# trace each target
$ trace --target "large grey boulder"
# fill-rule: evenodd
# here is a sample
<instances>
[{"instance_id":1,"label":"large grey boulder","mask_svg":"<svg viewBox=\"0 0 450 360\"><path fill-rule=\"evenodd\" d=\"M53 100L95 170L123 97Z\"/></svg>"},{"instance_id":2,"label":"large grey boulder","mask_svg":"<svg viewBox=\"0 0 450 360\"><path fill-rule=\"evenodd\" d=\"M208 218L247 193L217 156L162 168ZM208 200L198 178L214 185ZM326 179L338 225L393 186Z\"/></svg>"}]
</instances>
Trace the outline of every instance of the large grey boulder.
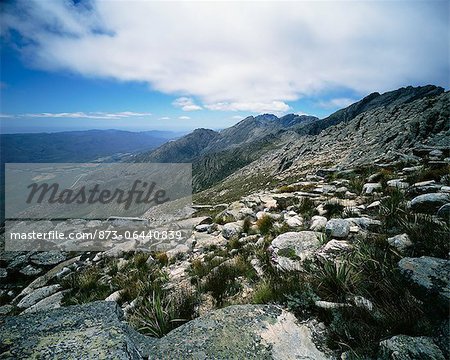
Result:
<instances>
[{"instance_id":1,"label":"large grey boulder","mask_svg":"<svg viewBox=\"0 0 450 360\"><path fill-rule=\"evenodd\" d=\"M413 211L423 213L436 214L440 207L450 202L450 194L446 193L432 193L420 195L414 198L408 203L408 207Z\"/></svg>"},{"instance_id":2,"label":"large grey boulder","mask_svg":"<svg viewBox=\"0 0 450 360\"><path fill-rule=\"evenodd\" d=\"M223 225L222 232L222 236L227 239L229 239L234 236L239 236L242 231L242 221L236 221L238 222L233 222L227 223Z\"/></svg>"},{"instance_id":3,"label":"large grey boulder","mask_svg":"<svg viewBox=\"0 0 450 360\"><path fill-rule=\"evenodd\" d=\"M327 235L333 238L342 239L346 239L349 234L350 230L350 226L348 221L341 219L332 219L327 222L325 229L325 231Z\"/></svg>"},{"instance_id":4,"label":"large grey boulder","mask_svg":"<svg viewBox=\"0 0 450 360\"><path fill-rule=\"evenodd\" d=\"M0 341L2 345L0 357L5 358L23 359L27 358L52 359L143 359L143 351L140 352L141 344L136 342L136 338L148 341L154 341L136 333L121 321L122 312L115 302L95 302L84 305L80 305L5 318L0 327Z\"/></svg>"},{"instance_id":5,"label":"large grey boulder","mask_svg":"<svg viewBox=\"0 0 450 360\"><path fill-rule=\"evenodd\" d=\"M378 357L379 360L387 360L391 359L400 360L414 360L418 359L425 360L446 360L442 352L432 339L424 336L414 337L403 335L397 335L381 342Z\"/></svg>"},{"instance_id":6,"label":"large grey boulder","mask_svg":"<svg viewBox=\"0 0 450 360\"><path fill-rule=\"evenodd\" d=\"M273 263L280 269L289 271L291 270L300 269L304 260L313 257L314 253L321 245L322 233L310 231L302 231L300 232L289 232L279 235L273 240L269 249L271 253Z\"/></svg>"},{"instance_id":7,"label":"large grey boulder","mask_svg":"<svg viewBox=\"0 0 450 360\"><path fill-rule=\"evenodd\" d=\"M398 264L401 273L424 300L432 301L436 300L444 307L448 308L450 300L450 260L424 256L419 258L410 258L406 257L400 260Z\"/></svg>"},{"instance_id":8,"label":"large grey boulder","mask_svg":"<svg viewBox=\"0 0 450 360\"><path fill-rule=\"evenodd\" d=\"M154 344L149 359L208 359L225 360L234 359L263 360L267 359L284 360L294 359L317 360L332 359L328 351L320 350L315 343L316 339L322 336L322 328L316 323L311 321L299 323L292 314L272 305L235 305L211 312L204 316L189 322L174 330Z\"/></svg>"}]
</instances>

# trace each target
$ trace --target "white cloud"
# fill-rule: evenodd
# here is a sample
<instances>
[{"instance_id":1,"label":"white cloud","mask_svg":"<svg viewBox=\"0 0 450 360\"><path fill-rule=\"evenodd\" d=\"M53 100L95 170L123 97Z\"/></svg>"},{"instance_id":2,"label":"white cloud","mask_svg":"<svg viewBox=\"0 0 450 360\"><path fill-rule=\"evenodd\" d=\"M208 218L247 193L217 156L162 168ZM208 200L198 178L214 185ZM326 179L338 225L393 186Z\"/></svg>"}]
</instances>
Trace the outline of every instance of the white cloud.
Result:
<instances>
[{"instance_id":1,"label":"white cloud","mask_svg":"<svg viewBox=\"0 0 450 360\"><path fill-rule=\"evenodd\" d=\"M151 113L132 112L128 111L113 113L101 112L74 112L52 113L47 112L41 113L34 113L20 114L16 117L35 118L74 118L97 119L118 119L134 117L142 117L151 116Z\"/></svg>"},{"instance_id":2,"label":"white cloud","mask_svg":"<svg viewBox=\"0 0 450 360\"><path fill-rule=\"evenodd\" d=\"M193 111L200 110L203 108L195 103L192 98L185 97L181 97L174 100L172 104L176 107L180 108L184 111Z\"/></svg>"},{"instance_id":3,"label":"white cloud","mask_svg":"<svg viewBox=\"0 0 450 360\"><path fill-rule=\"evenodd\" d=\"M232 118L230 119L239 120L244 119L244 116L239 115L235 115L230 117Z\"/></svg>"},{"instance_id":4,"label":"white cloud","mask_svg":"<svg viewBox=\"0 0 450 360\"><path fill-rule=\"evenodd\" d=\"M268 112L273 112L279 114L285 113L290 110L290 106L285 103L281 101L273 101L269 103L255 102L234 102L232 103L222 102L204 105L206 106L204 107L210 110L229 111L248 111L261 113Z\"/></svg>"},{"instance_id":5,"label":"white cloud","mask_svg":"<svg viewBox=\"0 0 450 360\"><path fill-rule=\"evenodd\" d=\"M305 96L317 95L324 90L346 88L361 95L374 91L384 91L407 85L432 83L445 86L450 83L448 46L449 42L448 1L350 1L328 2L317 1L277 2L225 2L93 1L91 8L64 2L32 0L19 0L2 14L3 29L14 28L29 40L22 50L24 58L34 66L51 70L68 70L90 77L114 78L120 81L146 82L152 89L169 94L186 94L188 101L192 96L209 109L260 112L282 112L288 109L287 103ZM185 110L198 110L199 104L186 104Z\"/></svg>"},{"instance_id":6,"label":"white cloud","mask_svg":"<svg viewBox=\"0 0 450 360\"><path fill-rule=\"evenodd\" d=\"M14 116L15 115L8 114L0 113L0 118L13 118Z\"/></svg>"},{"instance_id":7,"label":"white cloud","mask_svg":"<svg viewBox=\"0 0 450 360\"><path fill-rule=\"evenodd\" d=\"M159 120L170 120L170 117L164 116L165 117L160 117Z\"/></svg>"},{"instance_id":8,"label":"white cloud","mask_svg":"<svg viewBox=\"0 0 450 360\"><path fill-rule=\"evenodd\" d=\"M326 109L339 108L343 108L348 106L357 101L357 99L345 98L335 98L325 101L321 101L317 103L318 106Z\"/></svg>"},{"instance_id":9,"label":"white cloud","mask_svg":"<svg viewBox=\"0 0 450 360\"><path fill-rule=\"evenodd\" d=\"M183 120L189 120L192 119L188 116L179 116L178 119Z\"/></svg>"}]
</instances>

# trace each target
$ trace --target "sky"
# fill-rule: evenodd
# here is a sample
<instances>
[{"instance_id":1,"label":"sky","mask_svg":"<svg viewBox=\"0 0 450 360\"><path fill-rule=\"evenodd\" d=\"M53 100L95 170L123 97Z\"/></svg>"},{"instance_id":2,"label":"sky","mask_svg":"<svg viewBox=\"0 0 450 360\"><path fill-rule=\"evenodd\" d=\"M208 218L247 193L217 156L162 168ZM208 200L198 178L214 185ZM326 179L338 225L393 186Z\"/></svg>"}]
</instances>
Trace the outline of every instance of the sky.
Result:
<instances>
[{"instance_id":1,"label":"sky","mask_svg":"<svg viewBox=\"0 0 450 360\"><path fill-rule=\"evenodd\" d=\"M173 1L19 0L0 2L1 71L0 76L0 119L2 133L78 130L86 129L161 130L187 131L200 127L219 129L229 127L247 116L270 112L279 116L290 113L315 115L322 118L376 91L380 93L402 87L432 84L447 88L450 83L449 49L450 41L449 17L450 1L433 0L287 1L229 1L177 2Z\"/></svg>"}]
</instances>

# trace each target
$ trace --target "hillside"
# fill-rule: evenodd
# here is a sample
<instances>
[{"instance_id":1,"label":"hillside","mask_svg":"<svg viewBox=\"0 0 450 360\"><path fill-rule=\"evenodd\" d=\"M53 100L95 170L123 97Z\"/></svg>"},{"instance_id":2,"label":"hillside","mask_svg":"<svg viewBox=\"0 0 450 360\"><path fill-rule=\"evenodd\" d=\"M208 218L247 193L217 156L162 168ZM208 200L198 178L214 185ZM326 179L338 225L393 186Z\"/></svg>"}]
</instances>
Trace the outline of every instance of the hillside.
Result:
<instances>
[{"instance_id":1,"label":"hillside","mask_svg":"<svg viewBox=\"0 0 450 360\"><path fill-rule=\"evenodd\" d=\"M375 93L325 119L288 115L281 118L269 115L246 118L233 127L219 132L202 128L149 152L136 155L134 160L194 162L194 183L206 189L195 194L194 203L184 206L181 219L175 219L169 211L171 202L150 209L138 218L111 217L108 221L73 219L63 222L48 220L39 223L41 231L55 229L65 234L106 229L120 234L162 229L187 230L187 237L173 238L148 235L102 242L102 251L78 252L74 250L93 245L92 239L53 239L35 244L51 251L0 252L0 358L52 357L70 351L74 358L86 358L93 353L121 359L251 359L372 360L405 359L444 360L449 358L450 252L450 94L435 86L416 88L405 88L384 94ZM13 230L18 232L37 224L23 219Z\"/></svg>"}]
</instances>

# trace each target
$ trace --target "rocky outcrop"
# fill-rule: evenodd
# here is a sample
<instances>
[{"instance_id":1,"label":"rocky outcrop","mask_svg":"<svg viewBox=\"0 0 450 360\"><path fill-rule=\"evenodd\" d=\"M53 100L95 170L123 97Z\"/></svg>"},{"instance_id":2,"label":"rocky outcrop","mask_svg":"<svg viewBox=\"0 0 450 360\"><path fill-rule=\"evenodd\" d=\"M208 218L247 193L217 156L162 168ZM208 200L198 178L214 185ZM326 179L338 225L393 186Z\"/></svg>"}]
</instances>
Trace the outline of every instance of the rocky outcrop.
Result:
<instances>
[{"instance_id":1,"label":"rocky outcrop","mask_svg":"<svg viewBox=\"0 0 450 360\"><path fill-rule=\"evenodd\" d=\"M383 341L380 344L380 350L378 356L378 360L386 360L390 359L401 360L412 360L416 359L427 360L444 360L445 358L439 347L435 344L431 338L425 337L414 337L403 335L398 335Z\"/></svg>"},{"instance_id":2,"label":"rocky outcrop","mask_svg":"<svg viewBox=\"0 0 450 360\"><path fill-rule=\"evenodd\" d=\"M136 337L142 339L142 344L149 340L136 333L121 321L122 312L115 302L95 302L86 305L69 307L6 318L0 326L0 341L2 345L0 357L20 359L28 358L51 359L86 359L90 358L115 359L143 359L141 345L131 339Z\"/></svg>"},{"instance_id":3,"label":"rocky outcrop","mask_svg":"<svg viewBox=\"0 0 450 360\"><path fill-rule=\"evenodd\" d=\"M401 272L414 289L420 294L423 299L429 301L438 300L441 305L445 308L448 308L450 301L450 260L428 257L423 256L419 258L408 258L408 257L401 259L398 265Z\"/></svg>"},{"instance_id":4,"label":"rocky outcrop","mask_svg":"<svg viewBox=\"0 0 450 360\"><path fill-rule=\"evenodd\" d=\"M78 359L96 358L101 359L194 359L273 359L277 360L296 359L324 360L332 358L330 350L315 344L323 341L323 326L313 321L299 323L293 315L276 306L262 305L250 305L232 306L212 312L194 320L174 330L161 339L150 338L137 333L122 321L123 314L115 302L98 302L6 318L0 328L1 358Z\"/></svg>"},{"instance_id":5,"label":"rocky outcrop","mask_svg":"<svg viewBox=\"0 0 450 360\"><path fill-rule=\"evenodd\" d=\"M273 240L270 247L272 254L272 260L280 269L289 270L300 269L303 261L313 256L315 250L319 248L321 244L322 234L318 232L308 231L303 231L299 232L288 232L280 235Z\"/></svg>"},{"instance_id":6,"label":"rocky outcrop","mask_svg":"<svg viewBox=\"0 0 450 360\"><path fill-rule=\"evenodd\" d=\"M430 193L426 194L420 195L414 198L410 201L408 205L412 211L425 213L436 214L439 209L444 205L450 202L450 194L444 193Z\"/></svg>"},{"instance_id":7,"label":"rocky outcrop","mask_svg":"<svg viewBox=\"0 0 450 360\"><path fill-rule=\"evenodd\" d=\"M253 359L257 360L268 359L283 360L296 359L323 360L332 358L329 351L316 345L323 329L316 322L299 323L292 314L275 306L265 305L237 305L218 310L190 322L174 330L156 343L152 348L150 359L215 359L219 360L238 359Z\"/></svg>"}]
</instances>

